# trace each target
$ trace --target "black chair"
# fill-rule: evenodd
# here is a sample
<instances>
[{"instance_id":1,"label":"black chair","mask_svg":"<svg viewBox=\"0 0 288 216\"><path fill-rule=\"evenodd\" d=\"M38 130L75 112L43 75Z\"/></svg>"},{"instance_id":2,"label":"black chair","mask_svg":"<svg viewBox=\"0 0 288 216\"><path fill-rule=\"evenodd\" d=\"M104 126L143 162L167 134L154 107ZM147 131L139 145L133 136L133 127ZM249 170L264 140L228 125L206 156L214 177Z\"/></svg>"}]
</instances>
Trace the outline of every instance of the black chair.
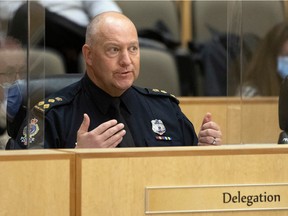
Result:
<instances>
[{"instance_id":1,"label":"black chair","mask_svg":"<svg viewBox=\"0 0 288 216\"><path fill-rule=\"evenodd\" d=\"M278 106L278 110L279 126L282 131L279 136L278 143L279 144L288 144L288 75L282 82L281 84L279 97Z\"/></svg>"},{"instance_id":2,"label":"black chair","mask_svg":"<svg viewBox=\"0 0 288 216\"><path fill-rule=\"evenodd\" d=\"M9 90L16 87L14 86L17 85L17 93L13 92L13 97L21 98L21 101L17 100L17 104L9 103L9 94L8 92L7 113L7 131L8 135L12 138L16 138L17 135L23 121L31 108L39 102L51 94L69 85L78 81L82 78L84 74L60 74L47 76L44 78L39 78L28 80L20 80L13 86ZM18 96L15 94L19 94Z\"/></svg>"}]
</instances>

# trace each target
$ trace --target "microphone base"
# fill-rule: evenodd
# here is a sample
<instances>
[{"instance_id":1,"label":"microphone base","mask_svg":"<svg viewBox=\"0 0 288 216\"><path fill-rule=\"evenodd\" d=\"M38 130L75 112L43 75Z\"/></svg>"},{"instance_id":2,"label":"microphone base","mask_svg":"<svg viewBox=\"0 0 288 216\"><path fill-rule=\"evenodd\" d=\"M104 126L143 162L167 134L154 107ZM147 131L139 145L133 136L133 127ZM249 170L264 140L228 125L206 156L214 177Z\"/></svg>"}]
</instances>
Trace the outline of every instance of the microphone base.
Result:
<instances>
[{"instance_id":1,"label":"microphone base","mask_svg":"<svg viewBox=\"0 0 288 216\"><path fill-rule=\"evenodd\" d=\"M288 144L288 132L284 131L282 131L279 136L278 143L279 144Z\"/></svg>"}]
</instances>

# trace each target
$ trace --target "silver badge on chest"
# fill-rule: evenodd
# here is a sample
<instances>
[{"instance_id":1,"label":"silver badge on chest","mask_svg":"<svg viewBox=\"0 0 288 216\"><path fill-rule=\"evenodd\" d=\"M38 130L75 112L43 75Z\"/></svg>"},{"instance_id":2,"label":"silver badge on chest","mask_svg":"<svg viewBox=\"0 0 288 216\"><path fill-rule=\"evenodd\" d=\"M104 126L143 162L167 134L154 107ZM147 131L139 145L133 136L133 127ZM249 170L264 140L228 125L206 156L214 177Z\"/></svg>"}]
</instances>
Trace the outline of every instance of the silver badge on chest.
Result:
<instances>
[{"instance_id":1,"label":"silver badge on chest","mask_svg":"<svg viewBox=\"0 0 288 216\"><path fill-rule=\"evenodd\" d=\"M159 135L163 135L166 131L166 129L162 121L163 120L154 119L156 120L151 120L152 128L153 132L159 134Z\"/></svg>"}]
</instances>

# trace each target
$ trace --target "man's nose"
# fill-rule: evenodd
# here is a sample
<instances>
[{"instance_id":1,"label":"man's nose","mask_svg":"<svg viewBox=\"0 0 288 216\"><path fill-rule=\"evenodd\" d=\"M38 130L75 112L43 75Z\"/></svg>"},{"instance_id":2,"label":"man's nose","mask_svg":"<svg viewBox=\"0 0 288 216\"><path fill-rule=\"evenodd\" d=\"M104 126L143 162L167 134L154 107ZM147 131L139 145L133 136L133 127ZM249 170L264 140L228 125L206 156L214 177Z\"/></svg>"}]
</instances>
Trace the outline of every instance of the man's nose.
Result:
<instances>
[{"instance_id":1,"label":"man's nose","mask_svg":"<svg viewBox=\"0 0 288 216\"><path fill-rule=\"evenodd\" d=\"M131 59L128 51L126 50L127 51L123 51L120 58L120 65L123 67L127 66L131 64Z\"/></svg>"}]
</instances>

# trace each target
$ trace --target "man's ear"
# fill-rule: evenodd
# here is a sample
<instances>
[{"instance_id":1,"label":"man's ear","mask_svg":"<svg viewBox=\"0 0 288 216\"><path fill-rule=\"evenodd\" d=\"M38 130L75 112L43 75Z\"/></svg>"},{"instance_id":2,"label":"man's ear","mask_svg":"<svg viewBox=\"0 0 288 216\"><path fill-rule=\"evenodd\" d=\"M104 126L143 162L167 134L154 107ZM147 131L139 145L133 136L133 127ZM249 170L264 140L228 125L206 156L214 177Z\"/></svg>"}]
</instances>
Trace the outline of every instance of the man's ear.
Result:
<instances>
[{"instance_id":1,"label":"man's ear","mask_svg":"<svg viewBox=\"0 0 288 216\"><path fill-rule=\"evenodd\" d=\"M82 52L86 65L92 66L92 58L91 53L92 53L89 45L85 44L84 44L82 48Z\"/></svg>"}]
</instances>

